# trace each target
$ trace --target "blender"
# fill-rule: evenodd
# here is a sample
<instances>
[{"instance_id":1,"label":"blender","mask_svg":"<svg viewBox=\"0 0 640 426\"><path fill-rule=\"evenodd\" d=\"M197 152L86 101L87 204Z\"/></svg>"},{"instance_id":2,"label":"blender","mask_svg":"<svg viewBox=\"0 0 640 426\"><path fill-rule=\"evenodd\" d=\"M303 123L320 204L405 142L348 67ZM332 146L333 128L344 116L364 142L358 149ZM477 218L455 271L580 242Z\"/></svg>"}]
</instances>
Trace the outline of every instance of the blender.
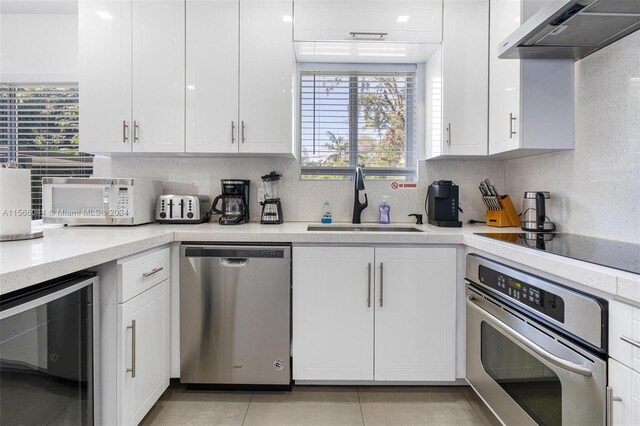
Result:
<instances>
[{"instance_id":1,"label":"blender","mask_svg":"<svg viewBox=\"0 0 640 426\"><path fill-rule=\"evenodd\" d=\"M279 186L282 175L273 171L268 174L261 177L264 196L264 201L259 204L263 205L260 224L279 224L283 223L283 217L281 204L279 196Z\"/></svg>"}]
</instances>

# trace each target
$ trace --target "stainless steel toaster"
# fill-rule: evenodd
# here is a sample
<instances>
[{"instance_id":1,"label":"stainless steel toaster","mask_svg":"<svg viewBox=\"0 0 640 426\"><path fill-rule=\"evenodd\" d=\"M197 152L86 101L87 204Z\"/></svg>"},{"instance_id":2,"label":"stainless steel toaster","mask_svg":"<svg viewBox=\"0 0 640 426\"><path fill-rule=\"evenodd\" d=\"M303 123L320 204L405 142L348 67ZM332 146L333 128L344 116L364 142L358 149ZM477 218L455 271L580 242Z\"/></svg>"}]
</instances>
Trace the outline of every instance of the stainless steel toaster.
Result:
<instances>
[{"instance_id":1,"label":"stainless steel toaster","mask_svg":"<svg viewBox=\"0 0 640 426\"><path fill-rule=\"evenodd\" d=\"M206 222L210 219L211 209L209 198L205 196L179 195L162 195L157 198L156 213L156 221L162 223L181 223L185 224L192 223L199 223Z\"/></svg>"}]
</instances>

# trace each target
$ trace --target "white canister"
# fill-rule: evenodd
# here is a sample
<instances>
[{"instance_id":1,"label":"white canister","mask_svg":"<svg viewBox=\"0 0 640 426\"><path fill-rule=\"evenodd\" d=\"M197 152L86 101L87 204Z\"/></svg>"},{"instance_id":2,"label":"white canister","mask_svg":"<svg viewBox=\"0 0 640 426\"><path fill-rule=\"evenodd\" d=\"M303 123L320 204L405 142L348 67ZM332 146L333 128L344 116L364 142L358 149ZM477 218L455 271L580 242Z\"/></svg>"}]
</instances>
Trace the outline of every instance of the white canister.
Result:
<instances>
[{"instance_id":1,"label":"white canister","mask_svg":"<svg viewBox=\"0 0 640 426\"><path fill-rule=\"evenodd\" d=\"M31 233L31 172L27 169L8 168L0 167L0 236L5 236L27 234Z\"/></svg>"}]
</instances>

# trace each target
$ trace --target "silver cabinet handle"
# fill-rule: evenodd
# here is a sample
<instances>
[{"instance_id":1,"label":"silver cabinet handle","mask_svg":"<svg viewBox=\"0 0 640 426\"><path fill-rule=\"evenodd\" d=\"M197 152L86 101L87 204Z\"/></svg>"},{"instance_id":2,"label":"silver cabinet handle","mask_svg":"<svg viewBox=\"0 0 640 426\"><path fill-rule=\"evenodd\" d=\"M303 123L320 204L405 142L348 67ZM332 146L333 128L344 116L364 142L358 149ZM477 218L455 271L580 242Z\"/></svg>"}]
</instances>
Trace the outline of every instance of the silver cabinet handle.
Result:
<instances>
[{"instance_id":1,"label":"silver cabinet handle","mask_svg":"<svg viewBox=\"0 0 640 426\"><path fill-rule=\"evenodd\" d=\"M383 293L384 277L383 264L381 261L380 265L379 270L380 268L380 295L379 299L380 307L383 307Z\"/></svg>"},{"instance_id":2,"label":"silver cabinet handle","mask_svg":"<svg viewBox=\"0 0 640 426\"><path fill-rule=\"evenodd\" d=\"M148 272L146 272L142 274L145 278L155 274L163 270L165 268L161 267L157 267Z\"/></svg>"},{"instance_id":3,"label":"silver cabinet handle","mask_svg":"<svg viewBox=\"0 0 640 426\"><path fill-rule=\"evenodd\" d=\"M134 143L138 143L139 141L139 123L136 121L134 121Z\"/></svg>"},{"instance_id":4,"label":"silver cabinet handle","mask_svg":"<svg viewBox=\"0 0 640 426\"><path fill-rule=\"evenodd\" d=\"M234 121L231 121L231 143L234 144L235 142L235 125Z\"/></svg>"},{"instance_id":5,"label":"silver cabinet handle","mask_svg":"<svg viewBox=\"0 0 640 426\"><path fill-rule=\"evenodd\" d=\"M510 132L509 139L512 139L514 135L515 135L518 133L513 130L514 126L513 125L516 120L516 117L513 116L513 113L510 113L509 116L509 126Z\"/></svg>"},{"instance_id":6,"label":"silver cabinet handle","mask_svg":"<svg viewBox=\"0 0 640 426\"><path fill-rule=\"evenodd\" d=\"M606 390L606 425L609 426L613 425L613 402L621 402L623 398L619 397L615 397L613 394L613 388L607 385Z\"/></svg>"},{"instance_id":7,"label":"silver cabinet handle","mask_svg":"<svg viewBox=\"0 0 640 426\"><path fill-rule=\"evenodd\" d=\"M125 120L124 119L122 123L123 129L123 143L128 143L128 126Z\"/></svg>"},{"instance_id":8,"label":"silver cabinet handle","mask_svg":"<svg viewBox=\"0 0 640 426\"><path fill-rule=\"evenodd\" d=\"M377 40L384 40L384 37L388 35L388 33L384 32L349 32L349 35L350 33L352 39Z\"/></svg>"},{"instance_id":9,"label":"silver cabinet handle","mask_svg":"<svg viewBox=\"0 0 640 426\"><path fill-rule=\"evenodd\" d=\"M451 145L451 123L448 123L446 130L447 130L447 137L446 141L447 145Z\"/></svg>"},{"instance_id":10,"label":"silver cabinet handle","mask_svg":"<svg viewBox=\"0 0 640 426\"><path fill-rule=\"evenodd\" d=\"M245 143L246 139L245 138L245 122L243 121L241 121L241 135L242 143Z\"/></svg>"},{"instance_id":11,"label":"silver cabinet handle","mask_svg":"<svg viewBox=\"0 0 640 426\"><path fill-rule=\"evenodd\" d=\"M131 329L132 331L132 349L131 368L127 368L125 372L130 372L132 373L131 377L135 379L136 373L136 320L132 320L131 326L127 326L127 330Z\"/></svg>"},{"instance_id":12,"label":"silver cabinet handle","mask_svg":"<svg viewBox=\"0 0 640 426\"><path fill-rule=\"evenodd\" d=\"M625 342L630 344L635 347L640 349L640 342L634 340L630 338L625 336L621 336L620 339Z\"/></svg>"},{"instance_id":13,"label":"silver cabinet handle","mask_svg":"<svg viewBox=\"0 0 640 426\"><path fill-rule=\"evenodd\" d=\"M520 343L550 363L571 372L588 377L592 376L592 372L587 366L568 361L549 352L534 342L515 331L502 321L485 310L474 302L475 298L471 295L469 295L466 302L469 307L479 312L484 316L484 320L490 323L504 333L514 340Z\"/></svg>"},{"instance_id":14,"label":"silver cabinet handle","mask_svg":"<svg viewBox=\"0 0 640 426\"><path fill-rule=\"evenodd\" d=\"M368 265L368 280L367 299L367 307L371 307L371 289L372 269L372 265L370 262Z\"/></svg>"}]
</instances>

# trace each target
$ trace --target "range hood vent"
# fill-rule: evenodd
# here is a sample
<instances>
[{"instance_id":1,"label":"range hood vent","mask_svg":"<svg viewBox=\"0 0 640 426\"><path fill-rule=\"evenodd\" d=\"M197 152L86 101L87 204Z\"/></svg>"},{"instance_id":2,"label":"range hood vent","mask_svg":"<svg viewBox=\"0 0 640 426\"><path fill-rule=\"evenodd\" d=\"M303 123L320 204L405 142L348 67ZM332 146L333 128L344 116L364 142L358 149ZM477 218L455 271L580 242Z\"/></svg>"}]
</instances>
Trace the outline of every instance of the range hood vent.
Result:
<instances>
[{"instance_id":1,"label":"range hood vent","mask_svg":"<svg viewBox=\"0 0 640 426\"><path fill-rule=\"evenodd\" d=\"M555 1L540 10L523 24L498 46L498 56L502 59L580 59L624 37L640 28L640 0L571 0L562 2Z\"/></svg>"}]
</instances>

